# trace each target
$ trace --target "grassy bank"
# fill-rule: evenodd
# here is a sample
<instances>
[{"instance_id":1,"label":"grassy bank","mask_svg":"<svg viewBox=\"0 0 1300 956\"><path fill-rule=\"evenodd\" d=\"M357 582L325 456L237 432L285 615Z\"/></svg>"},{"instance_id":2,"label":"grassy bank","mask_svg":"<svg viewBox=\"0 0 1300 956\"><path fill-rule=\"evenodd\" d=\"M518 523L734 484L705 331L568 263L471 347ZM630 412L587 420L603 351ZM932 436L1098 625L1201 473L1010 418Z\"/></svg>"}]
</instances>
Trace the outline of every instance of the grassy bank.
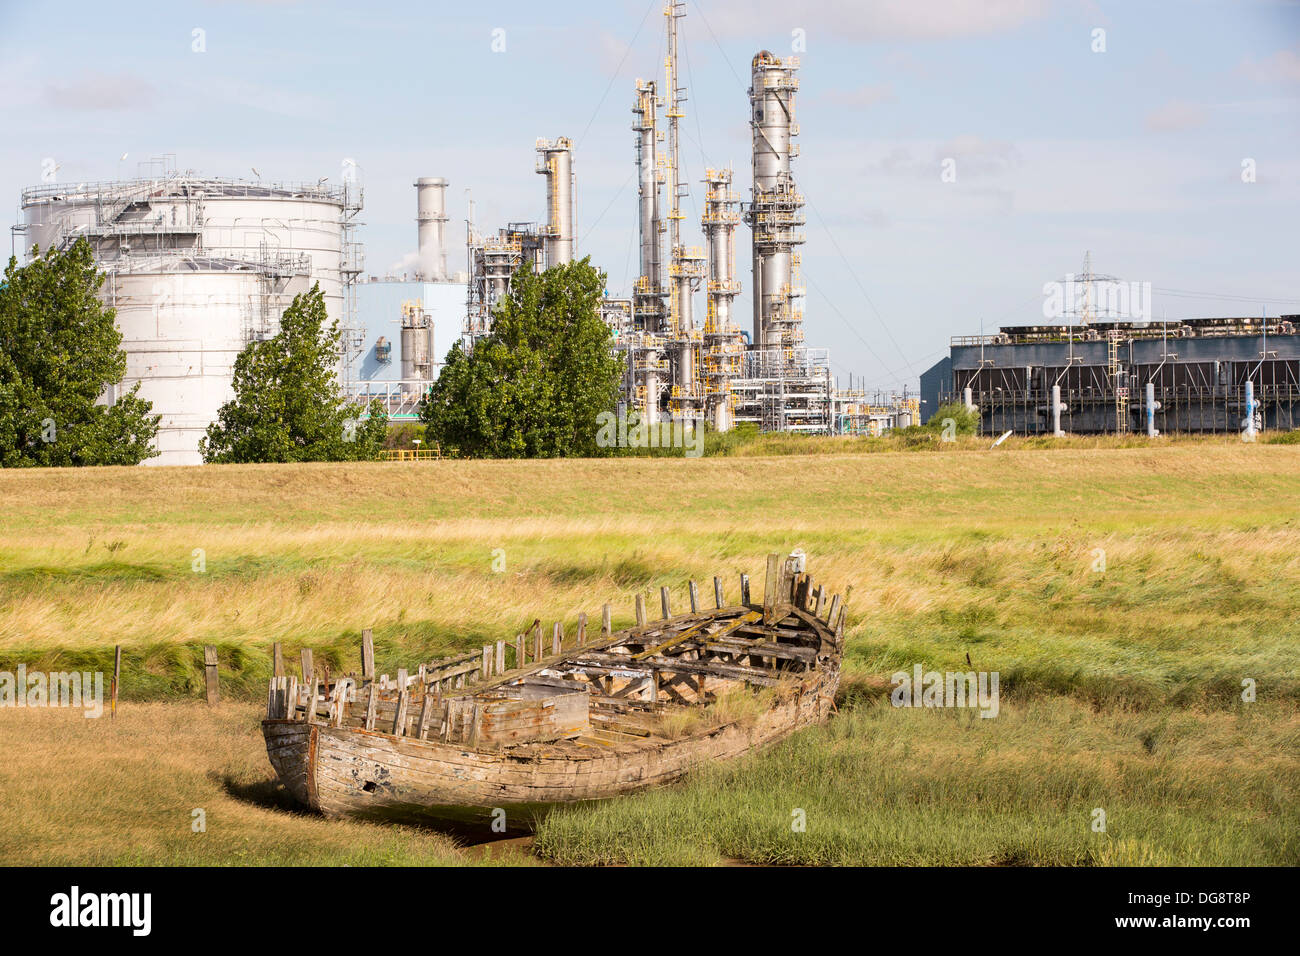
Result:
<instances>
[{"instance_id":1,"label":"grassy bank","mask_svg":"<svg viewBox=\"0 0 1300 956\"><path fill-rule=\"evenodd\" d=\"M124 645L124 696L136 699L183 698L201 692L201 645L217 645L226 694L260 699L272 641L282 641L290 660L306 645L335 670L355 668L359 629L373 626L381 668L514 635L537 616L568 622L612 599L618 624L630 622L634 590L669 585L681 596L687 579L721 574L732 596L738 572L758 573L766 551L805 547L819 579L852 591L848 622L850 668L876 674L919 660L941 667L970 656L981 669L1001 668L1007 686L1133 702L1230 700L1248 675L1275 696L1300 700L1296 607L1300 604L1300 449L1237 444L1095 451L1072 449L1015 454L820 456L744 459L489 462L7 472L0 475L6 534L0 542L0 667L106 669L115 643Z\"/></svg>"},{"instance_id":2,"label":"grassy bank","mask_svg":"<svg viewBox=\"0 0 1300 956\"><path fill-rule=\"evenodd\" d=\"M704 768L679 789L551 813L539 827L535 849L545 858L563 864L714 865L730 858L758 863L816 865L1295 865L1300 862L1300 783L1296 754L1300 749L1300 721L1293 707L1248 704L1221 711L1167 708L1141 713L1121 708L1098 711L1067 697L1005 703L996 719L981 719L972 711L896 709L879 700L860 701L823 726L810 729L769 751L733 764ZM1093 830L1097 809L1105 812L1105 832Z\"/></svg>"},{"instance_id":3,"label":"grassy bank","mask_svg":"<svg viewBox=\"0 0 1300 956\"><path fill-rule=\"evenodd\" d=\"M190 702L123 706L116 718L85 719L80 711L0 709L0 739L4 739L4 760L0 762L0 862L9 865L435 865L466 861L453 839L432 831L326 820L294 810L269 774L257 706L224 704L216 710ZM195 832L199 818L205 829Z\"/></svg>"},{"instance_id":4,"label":"grassy bank","mask_svg":"<svg viewBox=\"0 0 1300 956\"><path fill-rule=\"evenodd\" d=\"M307 645L336 672L356 668L359 629L373 627L381 672L514 634L537 617L567 622L613 600L616 627L631 623L634 592L668 585L683 605L686 581L720 574L734 599L739 571L760 576L765 553L804 547L817 580L848 592L847 692L838 718L748 762L703 770L680 788L551 815L539 829L538 850L555 862L860 862L1295 863L1300 681L1300 448L1215 439L1129 447L977 447L971 440L917 454L910 451L543 462L457 462L0 472L0 669L110 669L113 645L124 646L123 710L116 723L0 709L7 755L0 820L0 860L107 862L458 862L463 857L438 833L330 824L284 810L255 726L273 641L283 642L289 662ZM960 670L999 671L1003 712L989 721L965 712L901 711L881 704L889 673L915 665ZM202 645L218 646L224 704L214 715L199 705ZM211 804L229 827L191 841L189 811ZM51 847L76 819L94 838ZM1109 814L1106 835L1088 828L1096 807ZM789 829L793 809L807 812L806 832ZM1257 684L1257 703L1239 699L1246 678Z\"/></svg>"}]
</instances>

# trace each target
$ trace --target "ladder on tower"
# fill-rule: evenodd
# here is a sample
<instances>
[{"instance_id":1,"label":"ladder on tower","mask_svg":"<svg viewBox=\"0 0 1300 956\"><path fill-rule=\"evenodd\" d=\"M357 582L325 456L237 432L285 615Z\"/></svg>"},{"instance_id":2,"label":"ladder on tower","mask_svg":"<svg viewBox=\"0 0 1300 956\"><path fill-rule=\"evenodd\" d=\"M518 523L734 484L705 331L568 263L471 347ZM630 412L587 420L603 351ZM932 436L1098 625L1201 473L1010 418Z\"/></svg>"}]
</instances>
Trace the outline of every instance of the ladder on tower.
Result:
<instances>
[{"instance_id":1,"label":"ladder on tower","mask_svg":"<svg viewBox=\"0 0 1300 956\"><path fill-rule=\"evenodd\" d=\"M1114 392L1116 433L1123 434L1129 430L1129 388L1120 384L1120 367L1119 356L1121 340L1121 333L1117 330L1108 330L1107 337L1108 371Z\"/></svg>"}]
</instances>

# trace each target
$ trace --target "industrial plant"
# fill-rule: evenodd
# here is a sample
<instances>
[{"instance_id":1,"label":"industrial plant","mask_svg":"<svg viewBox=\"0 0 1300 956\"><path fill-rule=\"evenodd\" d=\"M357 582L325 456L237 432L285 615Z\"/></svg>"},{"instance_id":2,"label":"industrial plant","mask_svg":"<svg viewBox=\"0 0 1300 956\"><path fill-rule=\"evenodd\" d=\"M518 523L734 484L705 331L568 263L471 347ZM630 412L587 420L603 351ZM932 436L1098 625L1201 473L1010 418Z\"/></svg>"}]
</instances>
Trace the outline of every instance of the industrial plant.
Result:
<instances>
[{"instance_id":1,"label":"industrial plant","mask_svg":"<svg viewBox=\"0 0 1300 956\"><path fill-rule=\"evenodd\" d=\"M361 188L351 179L337 185L246 182L177 171L168 157L138 178L121 181L44 185L23 190L19 226L24 249L60 250L85 237L107 277L100 295L116 311L128 365L122 388L141 382L140 394L161 416L154 464L199 464L198 441L230 396L234 359L247 344L276 334L281 314L295 296L319 282L330 318L346 331L355 328L355 280L363 265L355 236L356 216L362 205ZM345 337L340 378L350 380L361 342Z\"/></svg>"},{"instance_id":2,"label":"industrial plant","mask_svg":"<svg viewBox=\"0 0 1300 956\"><path fill-rule=\"evenodd\" d=\"M761 51L752 58L749 102L752 148L750 198L743 204L733 187L734 169L706 169L700 245L688 243L681 203L691 188L681 175L679 124L685 116L685 89L679 77L678 42L686 3L670 1L664 9L666 55L662 80L636 80L632 109L637 182L638 274L629 297L607 297L600 310L626 360L620 405L650 425L669 419L694 429L706 423L722 432L739 422L753 423L763 430L829 434L871 434L919 420L918 398L837 388L827 350L805 345L799 247L805 242L803 203L790 161L798 154L796 104L798 59ZM493 307L508 292L510 276L525 262L540 270L574 258L575 160L570 139L537 140L537 171L546 177L546 222L512 222L488 236L468 223L469 290L464 334L467 347L490 331ZM751 229L752 333L737 325L733 302L743 290L735 266L736 230L743 221ZM705 292L703 322L696 314L696 295Z\"/></svg>"},{"instance_id":3,"label":"industrial plant","mask_svg":"<svg viewBox=\"0 0 1300 956\"><path fill-rule=\"evenodd\" d=\"M944 404L959 403L978 412L982 434L1145 434L1153 438L1163 432L1238 432L1249 438L1262 429L1294 429L1300 421L1300 315L1135 321L1118 318L1105 304L1115 299L1106 292L1121 285L1116 278L1093 273L1088 256L1082 273L1070 277L1069 300L1077 303L1067 323L1001 327L996 333L952 337L949 355L921 375L921 393L929 418Z\"/></svg>"}]
</instances>

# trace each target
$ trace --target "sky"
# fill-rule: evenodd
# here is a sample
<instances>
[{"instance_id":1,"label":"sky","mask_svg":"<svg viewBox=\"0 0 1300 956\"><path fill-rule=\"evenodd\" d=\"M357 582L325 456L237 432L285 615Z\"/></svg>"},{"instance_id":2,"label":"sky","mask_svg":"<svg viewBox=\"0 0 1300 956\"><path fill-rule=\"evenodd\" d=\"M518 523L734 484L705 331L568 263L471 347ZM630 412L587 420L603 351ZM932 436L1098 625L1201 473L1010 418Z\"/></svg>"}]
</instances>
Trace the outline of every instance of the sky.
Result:
<instances>
[{"instance_id":1,"label":"sky","mask_svg":"<svg viewBox=\"0 0 1300 956\"><path fill-rule=\"evenodd\" d=\"M1089 250L1094 271L1150 285L1153 319L1300 313L1300 3L1112 0L690 0L681 28L686 114L682 121L686 243L699 245L703 168L731 164L742 197L750 187L747 89L751 56L761 49L801 59L795 180L808 201L804 262L807 344L827 348L840 383L901 389L946 353L950 336L1044 321L1045 284L1080 271ZM366 195L361 230L369 274L410 269L416 247L415 178L447 177L451 268L460 268L469 199L480 230L545 218L544 178L534 173L536 139L568 136L575 144L578 252L608 273L609 292L626 295L636 274L633 81L662 76L663 1L344 3L287 0L141 3L64 2L58 5L0 2L0 220L6 229L17 221L21 189L41 181L42 164L53 158L60 183L136 176L140 162L171 154L177 167L221 177L338 183L346 160L356 162ZM741 325L750 327L749 229L737 233Z\"/></svg>"}]
</instances>

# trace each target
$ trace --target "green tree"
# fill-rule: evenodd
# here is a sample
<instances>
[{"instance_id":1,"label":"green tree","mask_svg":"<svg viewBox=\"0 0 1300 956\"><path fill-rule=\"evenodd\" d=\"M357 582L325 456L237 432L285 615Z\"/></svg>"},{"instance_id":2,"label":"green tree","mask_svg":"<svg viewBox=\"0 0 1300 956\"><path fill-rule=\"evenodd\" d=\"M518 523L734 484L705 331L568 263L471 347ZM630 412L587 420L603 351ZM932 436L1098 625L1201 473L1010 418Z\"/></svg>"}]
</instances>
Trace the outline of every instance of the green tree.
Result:
<instances>
[{"instance_id":1,"label":"green tree","mask_svg":"<svg viewBox=\"0 0 1300 956\"><path fill-rule=\"evenodd\" d=\"M374 460L383 444L388 425L382 403L373 400L363 417L361 407L347 404L338 391L336 368L339 360L341 335L336 323L328 322L324 298L317 283L309 293L297 295L280 320L280 332L268 339L247 345L236 359L233 378L234 399L224 404L199 445L205 462L227 463Z\"/></svg>"},{"instance_id":2,"label":"green tree","mask_svg":"<svg viewBox=\"0 0 1300 956\"><path fill-rule=\"evenodd\" d=\"M944 430L946 420L951 419L954 425L954 432L958 435L973 435L978 432L981 421L979 411L967 408L963 403L958 402L941 405L923 428L928 431L940 432Z\"/></svg>"},{"instance_id":3,"label":"green tree","mask_svg":"<svg viewBox=\"0 0 1300 956\"><path fill-rule=\"evenodd\" d=\"M537 273L526 265L512 277L509 294L495 306L492 330L467 353L458 342L449 355L439 377L420 406L429 439L438 442L444 451L474 457L527 457L600 456L611 451L597 446L598 414L614 409L625 363L613 352L610 330L597 314L606 279L586 258Z\"/></svg>"},{"instance_id":4,"label":"green tree","mask_svg":"<svg viewBox=\"0 0 1300 956\"><path fill-rule=\"evenodd\" d=\"M91 246L80 238L67 251L33 249L33 259L23 267L11 256L0 289L0 466L135 465L156 453L152 445L159 423L150 403L138 396L139 382L110 403L101 397L112 397L126 374L127 361L113 311L96 296L105 278L96 268Z\"/></svg>"}]
</instances>

